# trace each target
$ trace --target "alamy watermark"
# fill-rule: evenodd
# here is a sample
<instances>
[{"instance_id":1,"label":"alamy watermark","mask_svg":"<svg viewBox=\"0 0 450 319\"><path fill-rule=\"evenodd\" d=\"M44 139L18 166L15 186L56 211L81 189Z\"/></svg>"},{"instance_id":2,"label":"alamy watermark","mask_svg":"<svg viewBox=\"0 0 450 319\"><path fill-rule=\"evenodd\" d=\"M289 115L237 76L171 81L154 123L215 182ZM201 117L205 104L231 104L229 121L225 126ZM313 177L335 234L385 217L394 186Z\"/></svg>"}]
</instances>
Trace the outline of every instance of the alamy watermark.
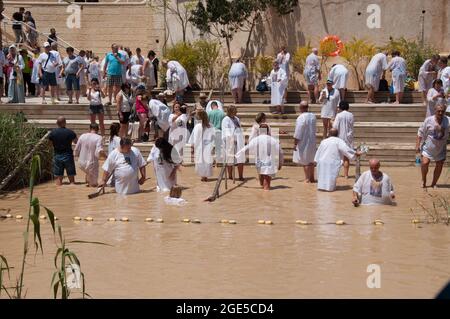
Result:
<instances>
[{"instance_id":1,"label":"alamy watermark","mask_svg":"<svg viewBox=\"0 0 450 319\"><path fill-rule=\"evenodd\" d=\"M366 283L367 287L371 289L377 288L381 288L381 269L380 265L376 264L369 264L367 267L366 271L371 274L367 277Z\"/></svg>"}]
</instances>

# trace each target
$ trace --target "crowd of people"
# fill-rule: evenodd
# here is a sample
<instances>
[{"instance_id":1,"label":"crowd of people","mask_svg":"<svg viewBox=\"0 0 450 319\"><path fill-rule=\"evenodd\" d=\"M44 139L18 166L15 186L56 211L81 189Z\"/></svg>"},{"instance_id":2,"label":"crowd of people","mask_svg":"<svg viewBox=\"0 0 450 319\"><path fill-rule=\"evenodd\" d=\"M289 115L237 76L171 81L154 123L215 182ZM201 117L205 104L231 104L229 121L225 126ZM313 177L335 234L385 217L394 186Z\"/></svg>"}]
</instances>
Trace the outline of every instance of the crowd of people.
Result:
<instances>
[{"instance_id":1,"label":"crowd of people","mask_svg":"<svg viewBox=\"0 0 450 319\"><path fill-rule=\"evenodd\" d=\"M192 154L196 173L202 182L206 182L212 176L214 164L227 166L228 178L234 179L236 167L239 180L244 181L244 164L248 161L254 163L261 187L265 190L271 190L271 182L283 165L283 151L276 131L267 124L265 113L258 113L250 132L244 132L239 119L236 106L229 104L224 114L222 102L214 100L207 102L206 96L190 115L194 120L192 129L189 128L189 119L184 105L175 99L173 103L173 110L166 119L156 117L158 130L155 137L155 142L146 161L127 133L120 136L121 124L115 123L111 124L108 152L104 152L104 142L99 134L99 125L95 123L90 124L90 131L77 138L74 132L66 128L65 118L59 117L57 121L58 128L53 130L49 138L55 148L54 173L57 184L61 185L65 169L71 183L75 182L75 157L78 157L78 167L85 173L87 186L98 187L113 186L118 194L130 194L139 192L139 185L144 184L147 179L146 166L151 163L156 177L156 189L161 192L168 192L177 185L177 172L181 166L192 163ZM349 163L363 154L363 150L356 150L353 145L354 119L347 101L339 101L338 113L332 122L325 137L316 148L316 116L309 111L308 101L302 101L299 108L300 112L295 126L293 161L304 168L305 183L317 183L317 190L330 192L335 191L338 177L342 166L344 167L344 177L349 179ZM434 115L427 118L418 131L417 150L422 156L422 187L436 187L447 153L446 147L449 134L449 119L445 115L444 105L437 103ZM395 197L391 180L387 174L380 171L381 162L376 159L370 159L369 163L370 169L357 180L354 187L352 201L355 205L364 204L392 204ZM164 94L160 94L158 99L151 99L148 114L157 114L162 112L161 107L168 108ZM436 164L431 185L427 184L428 166L434 160ZM106 160L102 167L103 174L99 183L99 161L103 156ZM140 97L144 106L147 98ZM73 153L71 146L73 142L76 146ZM314 178L317 169L317 180Z\"/></svg>"}]
</instances>

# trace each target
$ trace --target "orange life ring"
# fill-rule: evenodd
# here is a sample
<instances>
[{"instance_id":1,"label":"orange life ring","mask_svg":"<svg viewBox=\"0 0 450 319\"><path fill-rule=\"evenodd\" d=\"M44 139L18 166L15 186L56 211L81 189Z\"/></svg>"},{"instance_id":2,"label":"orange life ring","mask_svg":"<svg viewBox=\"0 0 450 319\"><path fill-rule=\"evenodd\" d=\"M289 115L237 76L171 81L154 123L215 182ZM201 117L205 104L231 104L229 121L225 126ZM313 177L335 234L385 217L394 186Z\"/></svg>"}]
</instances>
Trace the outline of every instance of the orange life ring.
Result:
<instances>
[{"instance_id":1,"label":"orange life ring","mask_svg":"<svg viewBox=\"0 0 450 319\"><path fill-rule=\"evenodd\" d=\"M344 48L344 44L343 43L338 36L334 35L330 35L325 37L321 40L321 43L325 42L332 41L334 42L336 46L336 50L330 53L329 56L336 57L334 56L338 56L343 49Z\"/></svg>"}]
</instances>

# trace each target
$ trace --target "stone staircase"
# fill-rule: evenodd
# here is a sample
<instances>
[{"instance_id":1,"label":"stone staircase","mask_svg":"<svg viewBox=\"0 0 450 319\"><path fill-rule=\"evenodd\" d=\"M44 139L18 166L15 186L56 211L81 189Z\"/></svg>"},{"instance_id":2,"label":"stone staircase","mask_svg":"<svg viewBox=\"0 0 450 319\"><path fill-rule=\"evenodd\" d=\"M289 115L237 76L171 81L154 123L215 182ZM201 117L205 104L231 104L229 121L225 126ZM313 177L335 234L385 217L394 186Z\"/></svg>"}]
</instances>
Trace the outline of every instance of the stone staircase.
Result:
<instances>
[{"instance_id":1,"label":"stone staircase","mask_svg":"<svg viewBox=\"0 0 450 319\"><path fill-rule=\"evenodd\" d=\"M406 94L406 101L411 100L411 104L394 105L385 103L369 104L361 103L365 98L365 92L349 92L348 98L351 102L350 111L355 115L355 146L364 143L370 146L370 157L378 157L385 165L396 166L407 166L414 165L415 153L415 143L418 129L425 117L425 109L420 102L420 95L416 92ZM280 140L284 151L287 164L292 163L293 135L295 128L295 121L299 114L298 109L299 100L306 97L306 92L288 92L288 103L285 107L287 114L281 115L269 114L274 109L268 104L264 104L264 100L270 100L270 93L246 92L246 103L238 105L238 115L244 129L249 133L255 117L258 112L265 112L270 126L286 133L280 135ZM56 116L64 114L68 123L68 127L74 130L78 135L88 131L89 123L88 103L76 104L42 105L37 102L26 104L5 104L0 106L1 111L16 113L22 111L30 122L46 128L54 128ZM322 137L322 124L320 118L320 105L315 104L310 106L310 110L317 115L317 142L319 143ZM107 128L113 122L117 121L115 106L105 107L105 124ZM144 155L148 154L153 144L149 143L136 143ZM191 92L185 96L188 104L196 100L199 93ZM222 98L227 103L231 102L231 96L226 93ZM379 101L387 97L382 94L377 97ZM213 97L220 98L217 93Z\"/></svg>"}]
</instances>

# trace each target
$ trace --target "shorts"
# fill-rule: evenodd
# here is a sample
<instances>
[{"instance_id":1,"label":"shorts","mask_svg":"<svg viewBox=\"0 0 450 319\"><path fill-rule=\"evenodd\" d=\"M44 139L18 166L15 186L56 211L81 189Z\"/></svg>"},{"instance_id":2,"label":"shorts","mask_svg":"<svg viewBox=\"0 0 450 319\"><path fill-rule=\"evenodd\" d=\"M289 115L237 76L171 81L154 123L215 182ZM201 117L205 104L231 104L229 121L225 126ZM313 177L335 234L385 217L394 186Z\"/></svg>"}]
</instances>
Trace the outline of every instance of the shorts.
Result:
<instances>
[{"instance_id":1,"label":"shorts","mask_svg":"<svg viewBox=\"0 0 450 319\"><path fill-rule=\"evenodd\" d=\"M106 81L107 86L121 86L123 82L122 80L122 76L120 75L108 75L107 78L107 83Z\"/></svg>"},{"instance_id":2,"label":"shorts","mask_svg":"<svg viewBox=\"0 0 450 319\"><path fill-rule=\"evenodd\" d=\"M119 121L122 124L127 124L129 123L129 119L131 114L131 112L122 112L123 118L124 119L120 120L120 117L118 113Z\"/></svg>"},{"instance_id":3,"label":"shorts","mask_svg":"<svg viewBox=\"0 0 450 319\"><path fill-rule=\"evenodd\" d=\"M53 163L53 172L54 176L60 177L64 176L64 168L66 171L68 176L74 176L76 175L76 171L74 159L73 154L69 153L65 153L61 154L54 154Z\"/></svg>"},{"instance_id":4,"label":"shorts","mask_svg":"<svg viewBox=\"0 0 450 319\"><path fill-rule=\"evenodd\" d=\"M65 83L67 91L72 91L72 89L76 91L79 91L80 89L80 79L75 75L77 74L67 74L66 76Z\"/></svg>"},{"instance_id":5,"label":"shorts","mask_svg":"<svg viewBox=\"0 0 450 319\"><path fill-rule=\"evenodd\" d=\"M44 71L42 79L40 84L45 87L52 86L57 86L56 74L47 72Z\"/></svg>"},{"instance_id":6,"label":"shorts","mask_svg":"<svg viewBox=\"0 0 450 319\"><path fill-rule=\"evenodd\" d=\"M91 105L89 106L90 110L90 114L104 114L104 110L103 105L99 104L101 105Z\"/></svg>"}]
</instances>

